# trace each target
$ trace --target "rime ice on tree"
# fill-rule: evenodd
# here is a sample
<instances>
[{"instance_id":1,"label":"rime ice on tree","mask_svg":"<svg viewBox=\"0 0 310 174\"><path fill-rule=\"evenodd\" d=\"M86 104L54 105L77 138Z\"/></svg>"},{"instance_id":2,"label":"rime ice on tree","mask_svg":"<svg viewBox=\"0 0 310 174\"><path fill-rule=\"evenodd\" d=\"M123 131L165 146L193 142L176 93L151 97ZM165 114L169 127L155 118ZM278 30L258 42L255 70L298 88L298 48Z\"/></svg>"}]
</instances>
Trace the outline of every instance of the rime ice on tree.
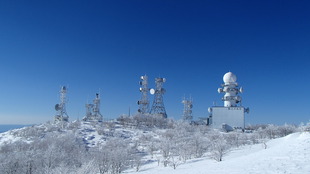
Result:
<instances>
[{"instance_id":1,"label":"rime ice on tree","mask_svg":"<svg viewBox=\"0 0 310 174\"><path fill-rule=\"evenodd\" d=\"M182 101L183 105L184 103L183 114L183 120L187 121L191 121L193 118L192 113L193 103L192 98L186 99L185 100L185 96L184 99Z\"/></svg>"},{"instance_id":2,"label":"rime ice on tree","mask_svg":"<svg viewBox=\"0 0 310 174\"><path fill-rule=\"evenodd\" d=\"M61 122L63 121L68 122L68 119L69 117L66 111L66 102L67 102L66 98L67 88L64 86L62 86L60 92L59 91L60 95L60 103L55 105L55 109L57 112L55 118L55 122Z\"/></svg>"},{"instance_id":3,"label":"rime ice on tree","mask_svg":"<svg viewBox=\"0 0 310 174\"><path fill-rule=\"evenodd\" d=\"M140 114L144 115L149 113L149 105L148 94L149 90L148 85L148 77L145 75L140 77L141 81L138 83L141 85L140 89L139 89L142 95L141 94L141 99L136 103L139 105L139 109L138 110L139 114Z\"/></svg>"},{"instance_id":4,"label":"rime ice on tree","mask_svg":"<svg viewBox=\"0 0 310 174\"><path fill-rule=\"evenodd\" d=\"M162 87L164 82L166 82L166 79L164 78L155 78L156 88L157 89L151 89L150 92L152 94L154 94L154 99L153 104L151 109L150 114L163 117L163 118L167 118L167 116L163 100L163 94L165 93L165 89Z\"/></svg>"},{"instance_id":5,"label":"rime ice on tree","mask_svg":"<svg viewBox=\"0 0 310 174\"><path fill-rule=\"evenodd\" d=\"M227 130L235 129L239 128L240 129L244 129L245 126L244 115L245 112L249 113L249 108L244 108L242 105L238 106L239 103L241 103L241 97L237 94L243 92L243 88L242 87L238 88L237 77L231 72L227 72L223 77L224 84L222 84L222 88L218 88L218 92L221 93L225 93L224 97L222 99L224 102L224 106L214 106L209 108L209 112L210 114L208 123L214 128L223 128Z\"/></svg>"},{"instance_id":6,"label":"rime ice on tree","mask_svg":"<svg viewBox=\"0 0 310 174\"><path fill-rule=\"evenodd\" d=\"M83 119L83 121L103 121L103 117L100 112L100 97L98 93L96 93L96 98L93 100L93 104L88 104L84 105L86 106L86 115Z\"/></svg>"}]
</instances>

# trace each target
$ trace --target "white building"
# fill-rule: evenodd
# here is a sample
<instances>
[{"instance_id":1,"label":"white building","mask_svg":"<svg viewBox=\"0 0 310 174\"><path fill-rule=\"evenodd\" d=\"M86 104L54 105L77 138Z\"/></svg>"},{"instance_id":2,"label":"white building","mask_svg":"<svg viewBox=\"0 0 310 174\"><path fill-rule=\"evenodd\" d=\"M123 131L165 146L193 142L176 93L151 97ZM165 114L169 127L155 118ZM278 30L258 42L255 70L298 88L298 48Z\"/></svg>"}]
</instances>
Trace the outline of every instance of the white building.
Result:
<instances>
[{"instance_id":1,"label":"white building","mask_svg":"<svg viewBox=\"0 0 310 174\"><path fill-rule=\"evenodd\" d=\"M244 113L249 112L249 108L246 108L240 105L242 98L237 94L243 92L243 88L242 87L238 88L237 77L231 72L227 72L223 77L224 84L222 84L222 88L218 88L218 92L221 93L225 93L224 97L222 99L224 102L224 106L215 106L208 108L210 115L208 120L208 124L214 128L218 129L223 128L227 130L238 129L244 129L245 125Z\"/></svg>"}]
</instances>

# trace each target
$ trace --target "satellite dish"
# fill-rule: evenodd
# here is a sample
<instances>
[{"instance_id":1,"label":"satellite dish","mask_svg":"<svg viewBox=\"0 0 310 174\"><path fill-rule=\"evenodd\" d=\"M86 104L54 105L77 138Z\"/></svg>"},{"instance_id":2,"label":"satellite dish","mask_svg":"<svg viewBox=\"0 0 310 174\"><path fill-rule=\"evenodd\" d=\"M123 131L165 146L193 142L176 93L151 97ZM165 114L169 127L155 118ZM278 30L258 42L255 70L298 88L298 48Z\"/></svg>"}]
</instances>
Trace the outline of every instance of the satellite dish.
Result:
<instances>
[{"instance_id":1,"label":"satellite dish","mask_svg":"<svg viewBox=\"0 0 310 174\"><path fill-rule=\"evenodd\" d=\"M139 89L140 93L142 90L141 86Z\"/></svg>"},{"instance_id":2,"label":"satellite dish","mask_svg":"<svg viewBox=\"0 0 310 174\"><path fill-rule=\"evenodd\" d=\"M223 91L223 89L222 88L218 88L218 93L224 92Z\"/></svg>"},{"instance_id":3,"label":"satellite dish","mask_svg":"<svg viewBox=\"0 0 310 174\"><path fill-rule=\"evenodd\" d=\"M142 82L140 81L139 80L139 84L142 85Z\"/></svg>"},{"instance_id":4,"label":"satellite dish","mask_svg":"<svg viewBox=\"0 0 310 174\"><path fill-rule=\"evenodd\" d=\"M209 114L210 113L212 112L212 108L210 106L208 109Z\"/></svg>"},{"instance_id":5,"label":"satellite dish","mask_svg":"<svg viewBox=\"0 0 310 174\"><path fill-rule=\"evenodd\" d=\"M57 111L61 110L61 106L58 104L55 105L55 110Z\"/></svg>"},{"instance_id":6,"label":"satellite dish","mask_svg":"<svg viewBox=\"0 0 310 174\"><path fill-rule=\"evenodd\" d=\"M62 91L66 91L66 86L63 86L62 89Z\"/></svg>"},{"instance_id":7,"label":"satellite dish","mask_svg":"<svg viewBox=\"0 0 310 174\"><path fill-rule=\"evenodd\" d=\"M191 108L193 108L193 105L191 104L188 106Z\"/></svg>"},{"instance_id":8,"label":"satellite dish","mask_svg":"<svg viewBox=\"0 0 310 174\"><path fill-rule=\"evenodd\" d=\"M242 92L243 94L243 88L241 86L239 90L241 94Z\"/></svg>"},{"instance_id":9,"label":"satellite dish","mask_svg":"<svg viewBox=\"0 0 310 174\"><path fill-rule=\"evenodd\" d=\"M141 76L140 79L143 80L144 80L144 76Z\"/></svg>"},{"instance_id":10,"label":"satellite dish","mask_svg":"<svg viewBox=\"0 0 310 174\"><path fill-rule=\"evenodd\" d=\"M166 82L166 78L163 78L163 82Z\"/></svg>"},{"instance_id":11,"label":"satellite dish","mask_svg":"<svg viewBox=\"0 0 310 174\"><path fill-rule=\"evenodd\" d=\"M154 88L150 89L150 94L154 95L155 94L155 90L153 89Z\"/></svg>"}]
</instances>

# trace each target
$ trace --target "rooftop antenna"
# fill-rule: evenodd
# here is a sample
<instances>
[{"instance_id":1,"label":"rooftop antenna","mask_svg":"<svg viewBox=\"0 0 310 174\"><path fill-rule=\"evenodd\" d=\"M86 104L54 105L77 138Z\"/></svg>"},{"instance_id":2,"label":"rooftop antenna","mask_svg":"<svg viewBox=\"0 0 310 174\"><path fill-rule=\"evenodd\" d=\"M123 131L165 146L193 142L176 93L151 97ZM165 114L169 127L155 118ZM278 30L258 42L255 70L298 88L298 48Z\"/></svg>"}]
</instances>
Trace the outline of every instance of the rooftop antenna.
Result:
<instances>
[{"instance_id":1,"label":"rooftop antenna","mask_svg":"<svg viewBox=\"0 0 310 174\"><path fill-rule=\"evenodd\" d=\"M149 113L149 107L148 90L149 92L148 83L148 76L146 75L142 76L140 78L141 81L139 82L140 86L139 91L140 89L141 95L141 99L136 103L139 105L139 109L138 110L139 114L144 115L148 113Z\"/></svg>"},{"instance_id":2,"label":"rooftop antenna","mask_svg":"<svg viewBox=\"0 0 310 174\"><path fill-rule=\"evenodd\" d=\"M66 96L67 90L66 86L62 86L60 92L59 90L60 96L60 103L55 105L55 110L57 111L54 122L68 122L68 119L69 117L66 111L66 106L67 100Z\"/></svg>"},{"instance_id":3,"label":"rooftop antenna","mask_svg":"<svg viewBox=\"0 0 310 174\"><path fill-rule=\"evenodd\" d=\"M158 77L160 78L155 78L156 88L157 89L150 89L150 92L153 96L154 94L154 99L153 104L151 109L150 114L155 115L161 116L165 118L167 118L167 116L163 100L163 94L165 93L165 89L162 87L166 80L167 79L163 78Z\"/></svg>"}]
</instances>

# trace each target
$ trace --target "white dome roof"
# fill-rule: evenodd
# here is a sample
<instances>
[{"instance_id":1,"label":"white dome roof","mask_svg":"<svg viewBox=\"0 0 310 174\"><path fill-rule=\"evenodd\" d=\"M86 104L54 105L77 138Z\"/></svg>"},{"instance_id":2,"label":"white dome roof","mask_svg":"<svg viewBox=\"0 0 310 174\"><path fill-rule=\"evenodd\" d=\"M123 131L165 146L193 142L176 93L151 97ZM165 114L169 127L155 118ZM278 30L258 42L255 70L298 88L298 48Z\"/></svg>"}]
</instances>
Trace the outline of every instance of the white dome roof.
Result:
<instances>
[{"instance_id":1,"label":"white dome roof","mask_svg":"<svg viewBox=\"0 0 310 174\"><path fill-rule=\"evenodd\" d=\"M224 84L225 83L234 83L238 80L237 79L236 75L231 72L226 73L223 77Z\"/></svg>"}]
</instances>

